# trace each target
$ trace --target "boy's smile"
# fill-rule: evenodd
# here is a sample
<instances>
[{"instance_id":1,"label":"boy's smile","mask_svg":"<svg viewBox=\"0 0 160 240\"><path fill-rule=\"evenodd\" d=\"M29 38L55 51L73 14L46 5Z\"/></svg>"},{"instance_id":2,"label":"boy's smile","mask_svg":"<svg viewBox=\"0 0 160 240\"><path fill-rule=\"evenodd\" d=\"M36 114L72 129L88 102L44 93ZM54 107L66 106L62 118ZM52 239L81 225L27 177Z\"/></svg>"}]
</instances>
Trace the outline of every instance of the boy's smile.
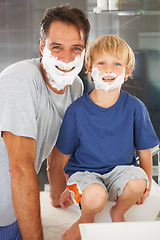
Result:
<instances>
[{"instance_id":1,"label":"boy's smile","mask_svg":"<svg viewBox=\"0 0 160 240\"><path fill-rule=\"evenodd\" d=\"M112 73L108 73L110 74L103 74L102 76L102 80L105 82L112 83L112 80L113 82L116 78L116 74Z\"/></svg>"}]
</instances>

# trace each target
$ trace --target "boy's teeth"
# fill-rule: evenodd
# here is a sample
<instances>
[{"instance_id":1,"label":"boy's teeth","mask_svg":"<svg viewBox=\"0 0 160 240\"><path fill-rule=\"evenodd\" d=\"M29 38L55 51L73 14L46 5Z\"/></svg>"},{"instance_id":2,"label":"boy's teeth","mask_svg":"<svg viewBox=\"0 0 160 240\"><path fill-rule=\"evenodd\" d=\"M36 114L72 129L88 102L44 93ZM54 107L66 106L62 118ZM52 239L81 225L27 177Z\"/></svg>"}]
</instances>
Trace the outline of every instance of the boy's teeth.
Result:
<instances>
[{"instance_id":1,"label":"boy's teeth","mask_svg":"<svg viewBox=\"0 0 160 240\"><path fill-rule=\"evenodd\" d=\"M114 78L104 78L102 79L110 80L114 80Z\"/></svg>"}]
</instances>

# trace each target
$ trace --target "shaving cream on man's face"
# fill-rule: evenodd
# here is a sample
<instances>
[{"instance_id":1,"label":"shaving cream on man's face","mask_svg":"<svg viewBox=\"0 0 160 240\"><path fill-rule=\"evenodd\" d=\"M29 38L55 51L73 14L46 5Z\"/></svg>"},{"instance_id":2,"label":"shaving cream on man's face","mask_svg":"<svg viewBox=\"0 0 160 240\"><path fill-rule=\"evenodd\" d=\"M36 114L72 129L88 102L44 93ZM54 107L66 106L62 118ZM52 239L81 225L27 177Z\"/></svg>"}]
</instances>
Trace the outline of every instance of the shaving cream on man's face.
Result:
<instances>
[{"instance_id":1,"label":"shaving cream on man's face","mask_svg":"<svg viewBox=\"0 0 160 240\"><path fill-rule=\"evenodd\" d=\"M92 72L91 77L93 78L96 90L97 89L102 89L106 91L114 90L115 89L121 86L124 82L125 73L122 74L117 77L118 76L114 73L104 73L101 75L100 76L100 72L97 67L93 67L92 70ZM109 78L114 77L112 78L116 80L112 80L113 82L114 83L110 82L106 82L102 79L107 79L109 76Z\"/></svg>"},{"instance_id":2,"label":"shaving cream on man's face","mask_svg":"<svg viewBox=\"0 0 160 240\"><path fill-rule=\"evenodd\" d=\"M72 84L76 77L78 75L82 68L84 59L85 49L82 51L81 55L76 56L74 60L74 61L67 63L64 62L59 60L51 54L51 52L48 48L44 47L42 60L43 66L45 70L49 81L52 87L53 87L59 91L59 90L63 90L67 85L72 85Z\"/></svg>"}]
</instances>

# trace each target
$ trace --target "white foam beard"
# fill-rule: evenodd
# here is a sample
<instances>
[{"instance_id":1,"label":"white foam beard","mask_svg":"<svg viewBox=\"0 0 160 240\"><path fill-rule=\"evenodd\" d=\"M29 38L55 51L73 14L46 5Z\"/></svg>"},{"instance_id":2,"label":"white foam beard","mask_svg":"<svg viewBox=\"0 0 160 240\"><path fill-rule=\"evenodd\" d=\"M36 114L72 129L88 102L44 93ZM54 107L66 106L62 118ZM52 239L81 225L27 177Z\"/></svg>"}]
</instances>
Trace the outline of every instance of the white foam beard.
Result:
<instances>
[{"instance_id":1,"label":"white foam beard","mask_svg":"<svg viewBox=\"0 0 160 240\"><path fill-rule=\"evenodd\" d=\"M93 67L92 69L92 73L91 75L94 81L95 87L97 89L102 89L106 91L114 90L115 89L121 86L124 82L125 73L122 74L117 77L118 76L114 73L107 73L100 75L100 73L97 67ZM114 82L107 82L103 81L103 78L107 78L108 76L111 77L115 78L116 79L112 81Z\"/></svg>"},{"instance_id":2,"label":"white foam beard","mask_svg":"<svg viewBox=\"0 0 160 240\"><path fill-rule=\"evenodd\" d=\"M54 57L51 53L51 52L48 48L44 47L42 60L43 66L45 70L49 81L52 87L58 90L62 90L68 85L72 85L77 75L78 75L82 68L84 59L85 49L82 51L81 55L75 57L75 58L72 62L66 63L57 59L57 57ZM64 72L60 70L68 71L66 72ZM60 68L61 70L57 69Z\"/></svg>"}]
</instances>

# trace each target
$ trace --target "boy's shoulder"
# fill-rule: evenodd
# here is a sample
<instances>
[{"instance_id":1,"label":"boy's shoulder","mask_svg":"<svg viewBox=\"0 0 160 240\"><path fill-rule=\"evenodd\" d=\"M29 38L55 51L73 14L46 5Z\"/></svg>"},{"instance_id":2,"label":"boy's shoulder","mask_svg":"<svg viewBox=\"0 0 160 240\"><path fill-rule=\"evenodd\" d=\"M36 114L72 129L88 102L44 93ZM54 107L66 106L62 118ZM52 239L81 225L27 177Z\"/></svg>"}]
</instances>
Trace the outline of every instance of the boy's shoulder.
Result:
<instances>
[{"instance_id":1,"label":"boy's shoulder","mask_svg":"<svg viewBox=\"0 0 160 240\"><path fill-rule=\"evenodd\" d=\"M137 97L132 95L127 92L122 90L122 94L126 97L124 98L127 103L128 101L128 103L133 105L134 106L144 106L144 103Z\"/></svg>"},{"instance_id":2,"label":"boy's shoulder","mask_svg":"<svg viewBox=\"0 0 160 240\"><path fill-rule=\"evenodd\" d=\"M76 101L73 101L69 107L70 108L75 108L79 107L84 104L84 103L86 100L86 94L83 95L75 100Z\"/></svg>"},{"instance_id":3,"label":"boy's shoulder","mask_svg":"<svg viewBox=\"0 0 160 240\"><path fill-rule=\"evenodd\" d=\"M73 101L67 109L67 111L69 114L74 113L79 111L83 111L82 110L84 107L84 105L86 101L86 94L83 95L75 100L76 101Z\"/></svg>"}]
</instances>

